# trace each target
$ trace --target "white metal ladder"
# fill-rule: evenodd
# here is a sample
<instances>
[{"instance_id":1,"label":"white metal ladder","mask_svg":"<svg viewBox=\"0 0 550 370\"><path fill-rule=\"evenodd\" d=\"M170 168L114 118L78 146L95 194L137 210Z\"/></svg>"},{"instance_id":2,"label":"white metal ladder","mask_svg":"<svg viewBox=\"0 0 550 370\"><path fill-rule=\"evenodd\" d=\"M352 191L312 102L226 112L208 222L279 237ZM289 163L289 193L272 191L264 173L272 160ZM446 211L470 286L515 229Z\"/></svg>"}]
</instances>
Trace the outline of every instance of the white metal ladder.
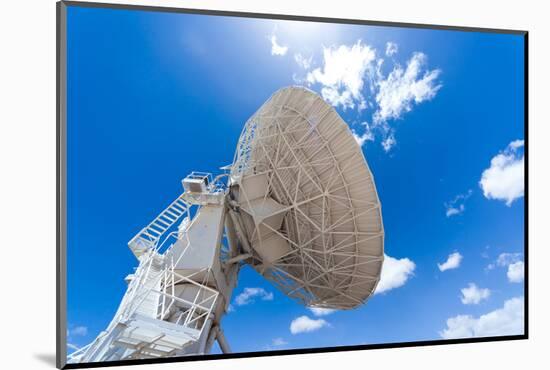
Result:
<instances>
[{"instance_id":1,"label":"white metal ladder","mask_svg":"<svg viewBox=\"0 0 550 370\"><path fill-rule=\"evenodd\" d=\"M182 199L183 193L174 201L149 224L130 240L128 245L136 257L138 257L151 248L156 246L162 235L169 229L186 213L188 206L186 202Z\"/></svg>"}]
</instances>

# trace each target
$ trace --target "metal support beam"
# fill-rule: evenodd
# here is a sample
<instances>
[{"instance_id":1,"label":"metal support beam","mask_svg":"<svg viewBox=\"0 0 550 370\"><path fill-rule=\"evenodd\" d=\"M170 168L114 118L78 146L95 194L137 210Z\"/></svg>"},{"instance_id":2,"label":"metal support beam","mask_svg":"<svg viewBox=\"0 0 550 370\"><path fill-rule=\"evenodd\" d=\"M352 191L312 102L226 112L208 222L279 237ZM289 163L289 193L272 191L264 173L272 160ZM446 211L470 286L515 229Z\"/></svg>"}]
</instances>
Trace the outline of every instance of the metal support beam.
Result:
<instances>
[{"instance_id":1,"label":"metal support beam","mask_svg":"<svg viewBox=\"0 0 550 370\"><path fill-rule=\"evenodd\" d=\"M220 347L220 348L224 354L232 353L229 345L221 328L219 326L218 328L216 338Z\"/></svg>"}]
</instances>

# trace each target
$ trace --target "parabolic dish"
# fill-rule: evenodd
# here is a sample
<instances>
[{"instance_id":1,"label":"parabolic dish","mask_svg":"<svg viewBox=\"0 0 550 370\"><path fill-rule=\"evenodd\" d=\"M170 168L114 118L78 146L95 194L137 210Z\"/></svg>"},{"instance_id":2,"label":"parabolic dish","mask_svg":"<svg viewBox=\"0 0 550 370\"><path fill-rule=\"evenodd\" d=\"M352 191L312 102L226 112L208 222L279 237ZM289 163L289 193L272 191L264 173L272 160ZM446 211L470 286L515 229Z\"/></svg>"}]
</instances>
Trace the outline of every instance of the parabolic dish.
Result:
<instances>
[{"instance_id":1,"label":"parabolic dish","mask_svg":"<svg viewBox=\"0 0 550 370\"><path fill-rule=\"evenodd\" d=\"M363 303L374 291L379 280L384 256L384 233L380 205L373 177L362 152L348 126L333 108L314 92L301 87L287 87L276 92L247 122L240 137L230 175L230 195L238 210L234 215L242 244L247 245L253 255L252 266L290 297L297 299L307 306L342 309L350 309Z\"/></svg>"}]
</instances>

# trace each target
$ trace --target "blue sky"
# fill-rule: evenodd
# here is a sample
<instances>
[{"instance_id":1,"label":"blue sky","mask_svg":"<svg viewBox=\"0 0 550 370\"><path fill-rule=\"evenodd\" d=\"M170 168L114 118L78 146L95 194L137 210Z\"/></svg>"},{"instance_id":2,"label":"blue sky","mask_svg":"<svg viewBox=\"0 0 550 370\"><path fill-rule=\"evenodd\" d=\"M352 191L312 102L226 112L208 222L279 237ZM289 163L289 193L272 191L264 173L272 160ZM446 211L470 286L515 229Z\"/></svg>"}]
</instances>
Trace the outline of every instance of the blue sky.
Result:
<instances>
[{"instance_id":1,"label":"blue sky","mask_svg":"<svg viewBox=\"0 0 550 370\"><path fill-rule=\"evenodd\" d=\"M379 290L366 304L352 311L313 312L288 298L250 268L242 269L230 312L221 322L234 352L410 341L523 333L523 255L524 251L523 142L524 122L523 37L515 35L234 18L123 10L91 9L68 7L68 342L75 347L85 345L108 325L126 289L124 278L138 263L125 244L181 192L180 180L193 170L213 172L230 163L243 124L277 88L299 84L311 88L333 105L354 131L375 177L384 217L386 262Z\"/></svg>"}]
</instances>

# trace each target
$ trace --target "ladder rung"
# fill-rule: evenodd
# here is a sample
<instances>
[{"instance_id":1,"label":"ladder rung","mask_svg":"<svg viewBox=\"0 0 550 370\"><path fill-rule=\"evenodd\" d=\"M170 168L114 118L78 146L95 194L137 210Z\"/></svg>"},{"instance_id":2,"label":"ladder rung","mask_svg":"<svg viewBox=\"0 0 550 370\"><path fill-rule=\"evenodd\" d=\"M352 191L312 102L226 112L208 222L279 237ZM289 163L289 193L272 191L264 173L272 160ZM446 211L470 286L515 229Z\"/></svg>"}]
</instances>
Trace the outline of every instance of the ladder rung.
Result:
<instances>
[{"instance_id":1,"label":"ladder rung","mask_svg":"<svg viewBox=\"0 0 550 370\"><path fill-rule=\"evenodd\" d=\"M167 228L171 226L171 223L165 221L160 217L158 218L153 222L159 222L165 225L166 225Z\"/></svg>"},{"instance_id":2,"label":"ladder rung","mask_svg":"<svg viewBox=\"0 0 550 370\"><path fill-rule=\"evenodd\" d=\"M173 203L175 203L183 207L187 208L187 204L183 199L179 198Z\"/></svg>"},{"instance_id":3,"label":"ladder rung","mask_svg":"<svg viewBox=\"0 0 550 370\"><path fill-rule=\"evenodd\" d=\"M149 230L151 230L155 233L158 234L157 238L161 236L163 233L164 235L165 230L159 230L152 228L152 225L151 227L150 225Z\"/></svg>"},{"instance_id":4,"label":"ladder rung","mask_svg":"<svg viewBox=\"0 0 550 370\"><path fill-rule=\"evenodd\" d=\"M179 215L174 213L169 210L165 210L167 211L165 213L169 214L174 217L176 218L174 219L180 218L178 217L182 215L180 213Z\"/></svg>"},{"instance_id":5,"label":"ladder rung","mask_svg":"<svg viewBox=\"0 0 550 370\"><path fill-rule=\"evenodd\" d=\"M175 209L179 211L180 212L185 212L186 209L187 208L178 203L173 203L171 207L168 208L173 209Z\"/></svg>"},{"instance_id":6,"label":"ladder rung","mask_svg":"<svg viewBox=\"0 0 550 370\"><path fill-rule=\"evenodd\" d=\"M158 218L158 219L162 219L162 217L163 217L169 221L170 225L175 222L177 218L173 218L168 215L165 213L161 214Z\"/></svg>"},{"instance_id":7,"label":"ladder rung","mask_svg":"<svg viewBox=\"0 0 550 370\"><path fill-rule=\"evenodd\" d=\"M182 208L178 207L174 204L172 204L172 207L168 208L171 210L169 211L175 212L180 215L184 212L185 212L185 208Z\"/></svg>"},{"instance_id":8,"label":"ladder rung","mask_svg":"<svg viewBox=\"0 0 550 370\"><path fill-rule=\"evenodd\" d=\"M144 230L143 235L147 235L148 236L152 239L153 239L152 241L156 240L158 237L159 236L154 236L150 234L146 231L145 232Z\"/></svg>"},{"instance_id":9,"label":"ladder rung","mask_svg":"<svg viewBox=\"0 0 550 370\"><path fill-rule=\"evenodd\" d=\"M161 225L155 223L158 221L156 221L150 225L149 228L150 229L160 234L162 234L167 230ZM156 228L153 228L154 227Z\"/></svg>"},{"instance_id":10,"label":"ladder rung","mask_svg":"<svg viewBox=\"0 0 550 370\"><path fill-rule=\"evenodd\" d=\"M151 224L147 229L147 232L151 233L158 234L157 236L162 234L163 233L153 228Z\"/></svg>"}]
</instances>

